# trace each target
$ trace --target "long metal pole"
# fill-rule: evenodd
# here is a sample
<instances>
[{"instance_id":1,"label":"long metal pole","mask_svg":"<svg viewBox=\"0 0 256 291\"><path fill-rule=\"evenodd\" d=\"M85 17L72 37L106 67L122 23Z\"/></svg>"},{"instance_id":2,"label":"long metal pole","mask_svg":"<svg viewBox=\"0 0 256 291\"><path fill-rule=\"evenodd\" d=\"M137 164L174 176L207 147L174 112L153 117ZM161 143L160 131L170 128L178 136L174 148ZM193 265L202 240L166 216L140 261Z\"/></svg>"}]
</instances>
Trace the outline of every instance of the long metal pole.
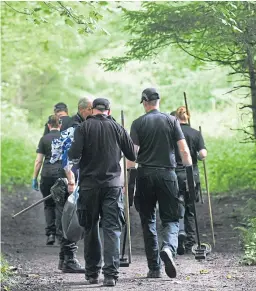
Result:
<instances>
[{"instance_id":1,"label":"long metal pole","mask_svg":"<svg viewBox=\"0 0 256 291\"><path fill-rule=\"evenodd\" d=\"M14 218L21 214L22 214L26 212L32 208L43 202L48 199L52 197L52 194L49 195L41 199L35 203L26 208L12 216L12 218Z\"/></svg>"},{"instance_id":2,"label":"long metal pole","mask_svg":"<svg viewBox=\"0 0 256 291\"><path fill-rule=\"evenodd\" d=\"M201 184L199 184L199 191L201 203L204 204L204 200L203 198ZM189 109L188 111L188 106L187 101L186 92L184 92L184 100L187 113L188 116ZM191 125L190 121L190 117L188 120L189 127ZM199 179L200 181L200 176Z\"/></svg>"},{"instance_id":3,"label":"long metal pole","mask_svg":"<svg viewBox=\"0 0 256 291\"><path fill-rule=\"evenodd\" d=\"M126 159L124 155L123 158L123 163L124 173L125 199L126 205L125 209L126 217L126 223L128 242L128 258L130 264L132 260L131 245L131 240L130 223L130 219L129 206L129 202L128 185L127 170ZM123 128L124 126L124 113L122 109L121 111L121 121Z\"/></svg>"},{"instance_id":4,"label":"long metal pole","mask_svg":"<svg viewBox=\"0 0 256 291\"><path fill-rule=\"evenodd\" d=\"M208 201L209 208L210 220L212 235L212 239L214 247L215 245L215 237L214 233L213 218L212 212L211 201L209 189L209 187L207 175L206 161L204 159L203 161L204 175L205 179L206 191L207 191ZM200 125L199 128L199 129L202 135L202 130Z\"/></svg>"}]
</instances>

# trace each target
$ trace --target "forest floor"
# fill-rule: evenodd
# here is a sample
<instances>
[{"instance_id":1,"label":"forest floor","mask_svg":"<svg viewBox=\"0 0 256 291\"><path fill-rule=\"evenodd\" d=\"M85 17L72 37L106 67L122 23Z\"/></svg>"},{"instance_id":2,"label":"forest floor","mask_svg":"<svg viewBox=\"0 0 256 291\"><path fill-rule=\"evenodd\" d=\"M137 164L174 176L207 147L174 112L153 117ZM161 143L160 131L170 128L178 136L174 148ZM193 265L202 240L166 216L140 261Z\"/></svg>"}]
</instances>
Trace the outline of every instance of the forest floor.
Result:
<instances>
[{"instance_id":1,"label":"forest floor","mask_svg":"<svg viewBox=\"0 0 256 291\"><path fill-rule=\"evenodd\" d=\"M40 192L32 192L25 188L19 188L14 194L10 194L2 188L1 214L2 218L1 229L1 247L2 253L9 263L17 269L6 283L2 282L2 290L22 291L67 290L79 291L84 290L148 290L211 291L217 291L221 290L228 291L246 291L255 290L256 282L256 267L251 267L240 264L242 253L239 232L233 228L242 224L242 210L247 200L255 194L251 191L246 191L242 193L226 193L212 199L216 245L208 256L206 260L198 262L192 255L177 256L176 260L178 273L176 279L170 279L165 275L160 279L146 279L147 268L139 217L133 206L131 210L132 262L129 267L120 267L120 276L116 286L112 288L102 286L103 279L101 274L99 285L90 285L85 281L84 274L64 274L57 269L59 245L49 246L45 245L43 204L40 205L12 220L12 215L41 198ZM202 241L212 243L207 198L205 196L205 204L197 203L197 210ZM84 265L83 254L83 241L79 242L78 258L81 264Z\"/></svg>"}]
</instances>

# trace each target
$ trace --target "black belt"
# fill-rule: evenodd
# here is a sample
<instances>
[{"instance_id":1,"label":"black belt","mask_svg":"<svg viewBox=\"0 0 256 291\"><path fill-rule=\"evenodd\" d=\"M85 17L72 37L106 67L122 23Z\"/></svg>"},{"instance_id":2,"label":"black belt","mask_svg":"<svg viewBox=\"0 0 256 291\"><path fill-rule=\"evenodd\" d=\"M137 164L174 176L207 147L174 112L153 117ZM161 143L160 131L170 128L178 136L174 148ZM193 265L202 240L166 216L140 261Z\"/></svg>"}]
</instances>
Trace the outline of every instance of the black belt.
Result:
<instances>
[{"instance_id":1,"label":"black belt","mask_svg":"<svg viewBox=\"0 0 256 291\"><path fill-rule=\"evenodd\" d=\"M165 170L174 170L174 168L172 167L164 167L154 166L150 166L139 164L138 163L138 168L145 168L150 169Z\"/></svg>"}]
</instances>

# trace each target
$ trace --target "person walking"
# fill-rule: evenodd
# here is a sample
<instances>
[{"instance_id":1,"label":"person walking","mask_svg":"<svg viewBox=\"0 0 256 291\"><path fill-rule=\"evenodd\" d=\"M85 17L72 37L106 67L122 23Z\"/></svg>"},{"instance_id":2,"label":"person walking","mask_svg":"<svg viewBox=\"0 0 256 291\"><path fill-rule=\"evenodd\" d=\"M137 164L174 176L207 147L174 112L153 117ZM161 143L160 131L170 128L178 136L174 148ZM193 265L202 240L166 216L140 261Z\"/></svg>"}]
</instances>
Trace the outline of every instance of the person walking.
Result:
<instances>
[{"instance_id":1,"label":"person walking","mask_svg":"<svg viewBox=\"0 0 256 291\"><path fill-rule=\"evenodd\" d=\"M178 244L178 238L180 211L181 207L178 195L178 184L175 172L176 163L174 150L176 144L180 151L182 160L184 166L190 166L192 162L188 147L179 123L175 117L159 112L160 96L155 88L147 88L142 92L141 103L147 113L132 122L130 134L138 154L137 160L138 166L138 174L136 184L136 190L134 200L135 207L140 216L143 233L147 261L149 270L147 274L147 278L161 278L161 258L165 266L165 272L171 278L176 277L176 268L174 260ZM158 236L156 229L156 205L157 201L159 205L159 213L163 229L162 233L163 241L159 253ZM129 163L128 167L134 167L135 163Z\"/></svg>"},{"instance_id":2,"label":"person walking","mask_svg":"<svg viewBox=\"0 0 256 291\"><path fill-rule=\"evenodd\" d=\"M44 198L50 194L50 188L54 185L58 178L65 178L65 173L61 165L61 160L53 164L50 163L51 153L51 145L53 140L60 138L60 129L61 125L59 119L56 115L51 115L48 120L47 124L49 132L40 139L37 150L37 155L35 160L33 176L32 183L32 189L39 191L39 186L37 181L40 170L42 169L41 173L40 190ZM52 245L55 243L56 227L56 206L54 200L51 198L44 202L44 210L46 222L46 227L45 229L47 238L46 245Z\"/></svg>"},{"instance_id":3,"label":"person walking","mask_svg":"<svg viewBox=\"0 0 256 291\"><path fill-rule=\"evenodd\" d=\"M122 184L120 178L121 173L120 162L122 152L127 159L135 161L134 147L131 139L125 129L114 120L110 114L110 104L108 100L104 98L98 98L93 101L92 112L92 116L87 117L86 122L82 123L80 127L74 132L74 140L68 153L70 161L80 159L79 166L80 171L79 186L79 197L77 207L78 216L80 225L85 228L84 249L84 256L86 264L86 279L91 284L95 284L99 283L99 274L101 269L102 257L101 259L102 248L99 233L99 216L101 220L103 232L104 246L103 254L104 258L104 265L102 269L104 277L103 286L114 286L118 278L120 259L120 239L122 228L125 222L123 201ZM75 185L74 178L69 178L69 192L73 192Z\"/></svg>"},{"instance_id":4,"label":"person walking","mask_svg":"<svg viewBox=\"0 0 256 291\"><path fill-rule=\"evenodd\" d=\"M179 229L178 246L177 253L182 256L185 253L191 253L192 246L196 243L195 238L195 226L193 206L193 202L187 190L186 183L187 178L186 175L186 171L181 158L178 148L176 148L175 155L177 163L176 172L178 179L180 195L183 197L185 210L184 218L180 219L179 225ZM197 203L199 200L200 180L199 177L198 160L204 160L207 156L207 152L203 138L201 132L189 126L190 113L188 111L185 106L180 106L176 111L175 115L180 123L182 131L183 132L191 154L193 165L193 172L195 184L196 198Z\"/></svg>"}]
</instances>

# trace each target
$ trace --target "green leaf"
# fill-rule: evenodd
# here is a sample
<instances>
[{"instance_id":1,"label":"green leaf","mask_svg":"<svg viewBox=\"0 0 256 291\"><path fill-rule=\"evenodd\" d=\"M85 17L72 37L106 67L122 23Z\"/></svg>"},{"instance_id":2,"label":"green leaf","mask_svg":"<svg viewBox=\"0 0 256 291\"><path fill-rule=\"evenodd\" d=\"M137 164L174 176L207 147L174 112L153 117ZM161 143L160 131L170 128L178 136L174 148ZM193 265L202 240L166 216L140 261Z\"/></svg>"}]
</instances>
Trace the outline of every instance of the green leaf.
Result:
<instances>
[{"instance_id":1,"label":"green leaf","mask_svg":"<svg viewBox=\"0 0 256 291\"><path fill-rule=\"evenodd\" d=\"M65 24L69 25L71 27L75 26L74 25L74 23L70 18L66 18L65 20Z\"/></svg>"}]
</instances>

